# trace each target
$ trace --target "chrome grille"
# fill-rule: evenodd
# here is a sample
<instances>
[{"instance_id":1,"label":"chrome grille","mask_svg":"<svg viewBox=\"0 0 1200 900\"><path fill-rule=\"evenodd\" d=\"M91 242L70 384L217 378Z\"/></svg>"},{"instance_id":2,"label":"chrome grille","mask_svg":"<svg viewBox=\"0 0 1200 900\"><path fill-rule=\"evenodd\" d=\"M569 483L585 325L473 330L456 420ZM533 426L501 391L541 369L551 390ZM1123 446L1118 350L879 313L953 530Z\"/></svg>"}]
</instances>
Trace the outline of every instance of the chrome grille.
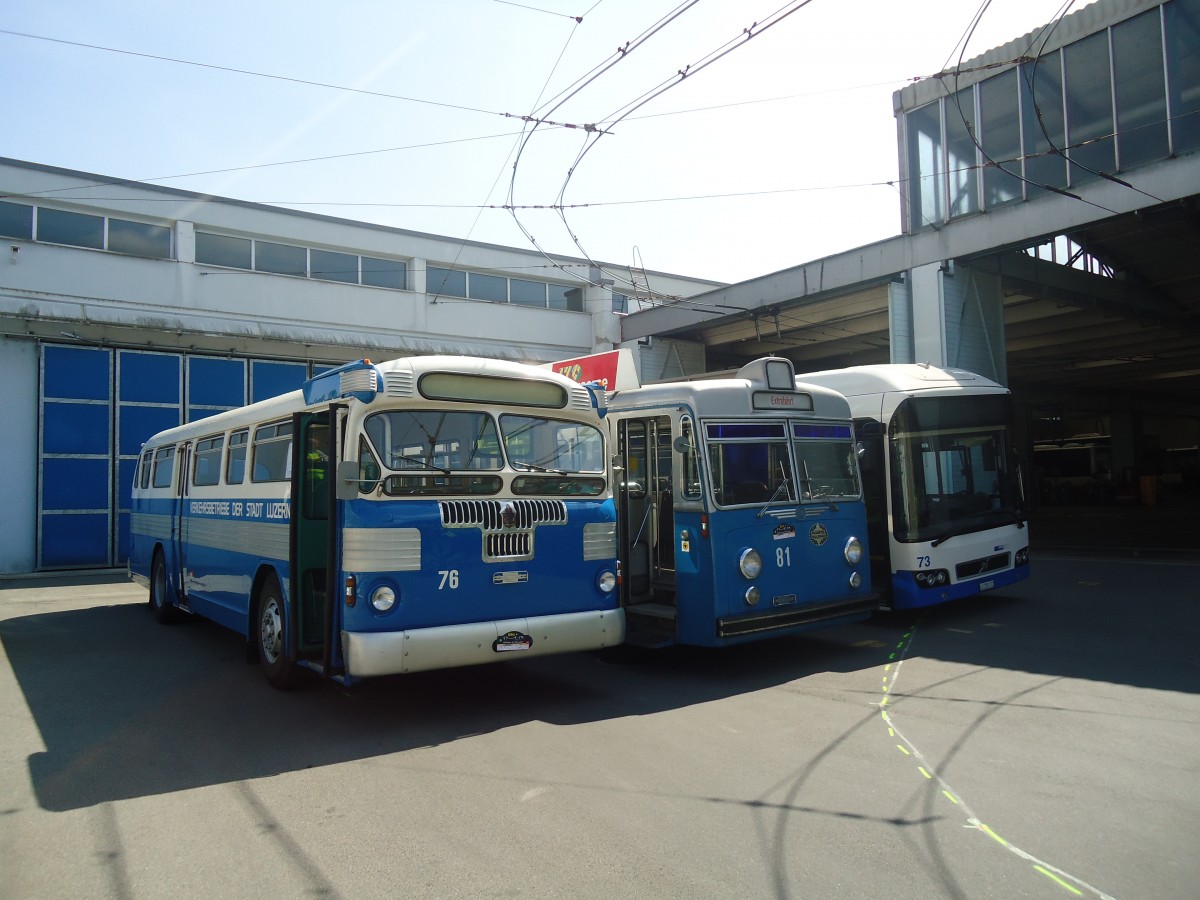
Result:
<instances>
[{"instance_id":1,"label":"chrome grille","mask_svg":"<svg viewBox=\"0 0 1200 900\"><path fill-rule=\"evenodd\" d=\"M505 531L505 532L484 533L484 561L533 559L533 534L529 531Z\"/></svg>"},{"instance_id":2,"label":"chrome grille","mask_svg":"<svg viewBox=\"0 0 1200 900\"><path fill-rule=\"evenodd\" d=\"M484 500L450 500L438 501L443 527L474 527L489 531L499 531L504 529L503 511L506 504L512 507L513 518L512 529L531 529L544 525L564 525L567 521L566 505L563 501L544 499L525 499L503 500L488 499Z\"/></svg>"},{"instance_id":3,"label":"chrome grille","mask_svg":"<svg viewBox=\"0 0 1200 900\"><path fill-rule=\"evenodd\" d=\"M414 396L414 374L410 371L388 372L384 377L384 392L386 396L404 398Z\"/></svg>"}]
</instances>

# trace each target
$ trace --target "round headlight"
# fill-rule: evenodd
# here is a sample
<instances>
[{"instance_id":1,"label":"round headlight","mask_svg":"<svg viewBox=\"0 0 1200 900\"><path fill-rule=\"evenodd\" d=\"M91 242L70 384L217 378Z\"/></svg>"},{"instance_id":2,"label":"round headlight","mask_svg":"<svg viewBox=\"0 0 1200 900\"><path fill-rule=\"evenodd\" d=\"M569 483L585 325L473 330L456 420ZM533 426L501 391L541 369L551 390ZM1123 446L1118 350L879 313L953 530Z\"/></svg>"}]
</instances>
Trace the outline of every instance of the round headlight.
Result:
<instances>
[{"instance_id":1,"label":"round headlight","mask_svg":"<svg viewBox=\"0 0 1200 900\"><path fill-rule=\"evenodd\" d=\"M847 562L851 565L857 565L863 559L863 549L862 544L858 538L853 536L848 539L844 548L844 555Z\"/></svg>"},{"instance_id":2,"label":"round headlight","mask_svg":"<svg viewBox=\"0 0 1200 900\"><path fill-rule=\"evenodd\" d=\"M378 612L385 612L389 610L394 606L396 599L395 593L391 587L385 586L380 586L373 591L371 595L371 604Z\"/></svg>"},{"instance_id":3,"label":"round headlight","mask_svg":"<svg viewBox=\"0 0 1200 900\"><path fill-rule=\"evenodd\" d=\"M856 589L862 584L862 579L859 573L856 571L851 574L849 580L849 584L852 589Z\"/></svg>"},{"instance_id":4,"label":"round headlight","mask_svg":"<svg viewBox=\"0 0 1200 900\"><path fill-rule=\"evenodd\" d=\"M750 606L754 606L758 604L761 596L760 589L756 586L751 586L746 591L744 597L745 603Z\"/></svg>"},{"instance_id":5,"label":"round headlight","mask_svg":"<svg viewBox=\"0 0 1200 900\"><path fill-rule=\"evenodd\" d=\"M610 593L615 589L617 582L616 575L612 572L607 570L602 572L597 581L597 585L601 592L606 593Z\"/></svg>"},{"instance_id":6,"label":"round headlight","mask_svg":"<svg viewBox=\"0 0 1200 900\"><path fill-rule=\"evenodd\" d=\"M742 575L747 579L752 580L758 576L762 570L762 560L759 552L751 547L742 551L738 560L738 568Z\"/></svg>"}]
</instances>

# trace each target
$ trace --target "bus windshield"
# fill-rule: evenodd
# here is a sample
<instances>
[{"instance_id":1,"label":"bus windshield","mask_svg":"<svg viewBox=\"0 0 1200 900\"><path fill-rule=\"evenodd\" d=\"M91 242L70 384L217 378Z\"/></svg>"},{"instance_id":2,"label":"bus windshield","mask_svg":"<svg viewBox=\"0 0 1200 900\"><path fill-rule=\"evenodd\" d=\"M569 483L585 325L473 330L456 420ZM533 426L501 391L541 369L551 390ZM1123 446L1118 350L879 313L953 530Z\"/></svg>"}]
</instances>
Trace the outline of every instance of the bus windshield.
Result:
<instances>
[{"instance_id":1,"label":"bus windshield","mask_svg":"<svg viewBox=\"0 0 1200 900\"><path fill-rule=\"evenodd\" d=\"M723 506L765 503L769 501L794 502L796 498L785 421L749 423L709 423L705 425L716 502Z\"/></svg>"},{"instance_id":2,"label":"bus windshield","mask_svg":"<svg viewBox=\"0 0 1200 900\"><path fill-rule=\"evenodd\" d=\"M534 474L513 479L513 492L519 494L601 494L604 489L604 441L600 429L587 424L527 415L500 415L498 430L496 421L489 413L458 411L386 411L369 416L365 424L367 439L360 451L360 478L365 492L373 491L381 476L374 460L381 460L384 469L403 474L382 477L383 493L391 495L426 494L493 494L500 491L504 482L498 474L507 460L512 469Z\"/></svg>"},{"instance_id":3,"label":"bus windshield","mask_svg":"<svg viewBox=\"0 0 1200 900\"><path fill-rule=\"evenodd\" d=\"M604 470L604 439L600 430L591 425L530 415L502 414L500 418L500 426L506 455L512 467L519 470L564 475L572 473L602 474Z\"/></svg>"},{"instance_id":4,"label":"bus windshield","mask_svg":"<svg viewBox=\"0 0 1200 900\"><path fill-rule=\"evenodd\" d=\"M495 424L491 415L481 412L396 410L369 415L365 424L366 433L385 467L392 470L425 470L448 474L452 470L499 470L504 466Z\"/></svg>"},{"instance_id":5,"label":"bus windshield","mask_svg":"<svg viewBox=\"0 0 1200 900\"><path fill-rule=\"evenodd\" d=\"M893 417L890 438L894 532L897 540L908 542L939 540L1024 519L1024 503L1008 425L1011 420L1010 400L1006 395L976 396L965 397L909 398L902 402Z\"/></svg>"},{"instance_id":6,"label":"bus windshield","mask_svg":"<svg viewBox=\"0 0 1200 900\"><path fill-rule=\"evenodd\" d=\"M803 422L795 422L792 427L800 479L801 499L805 501L836 500L858 498L861 490L850 425L838 425Z\"/></svg>"}]
</instances>

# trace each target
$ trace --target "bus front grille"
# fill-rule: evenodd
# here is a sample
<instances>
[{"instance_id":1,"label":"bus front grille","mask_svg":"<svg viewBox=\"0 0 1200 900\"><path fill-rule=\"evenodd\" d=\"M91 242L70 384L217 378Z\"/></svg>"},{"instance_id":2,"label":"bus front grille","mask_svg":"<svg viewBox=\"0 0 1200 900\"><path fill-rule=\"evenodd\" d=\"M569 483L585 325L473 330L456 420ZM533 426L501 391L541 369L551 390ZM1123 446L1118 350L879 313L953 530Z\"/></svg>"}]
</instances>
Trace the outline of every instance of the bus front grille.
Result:
<instances>
[{"instance_id":1,"label":"bus front grille","mask_svg":"<svg viewBox=\"0 0 1200 900\"><path fill-rule=\"evenodd\" d=\"M503 532L484 532L483 539L484 543L483 556L485 561L498 561L527 560L533 558L533 535L531 531L505 531Z\"/></svg>"},{"instance_id":2,"label":"bus front grille","mask_svg":"<svg viewBox=\"0 0 1200 900\"><path fill-rule=\"evenodd\" d=\"M545 499L522 499L506 500L489 499L485 500L444 500L439 502L442 526L447 527L473 527L491 531L499 531L503 529L531 529L544 525L562 525L567 523L567 510L564 501Z\"/></svg>"},{"instance_id":3,"label":"bus front grille","mask_svg":"<svg viewBox=\"0 0 1200 900\"><path fill-rule=\"evenodd\" d=\"M955 572L958 579L970 578L1008 568L1010 564L1010 555L1006 552L983 558L961 563L956 566Z\"/></svg>"}]
</instances>

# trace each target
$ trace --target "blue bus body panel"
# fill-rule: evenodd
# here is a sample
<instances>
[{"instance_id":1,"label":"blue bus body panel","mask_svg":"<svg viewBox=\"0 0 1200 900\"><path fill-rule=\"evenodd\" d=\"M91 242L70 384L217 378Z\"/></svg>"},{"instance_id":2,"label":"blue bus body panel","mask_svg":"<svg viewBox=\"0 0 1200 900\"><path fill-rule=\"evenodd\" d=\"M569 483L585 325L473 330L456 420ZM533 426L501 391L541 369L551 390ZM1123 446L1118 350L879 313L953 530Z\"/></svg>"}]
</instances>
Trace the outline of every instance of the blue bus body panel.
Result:
<instances>
[{"instance_id":1,"label":"blue bus body panel","mask_svg":"<svg viewBox=\"0 0 1200 900\"><path fill-rule=\"evenodd\" d=\"M353 608L342 607L343 628L351 632L382 632L618 608L617 590L604 594L595 584L602 571L616 572L615 539L611 555L585 561L582 530L587 523L615 528L615 508L612 500L567 499L569 525L541 524L533 529L533 558L491 561L484 558L484 531L478 527L445 527L436 500L350 501L345 504L345 529L366 529L372 542L382 541L377 552L345 553L345 575L356 576L358 601ZM398 600L388 612L380 614L370 605L370 595L379 587L390 586ZM580 584L583 572L593 575L587 584Z\"/></svg>"},{"instance_id":2,"label":"blue bus body panel","mask_svg":"<svg viewBox=\"0 0 1200 900\"><path fill-rule=\"evenodd\" d=\"M818 518L758 516L759 508L727 509L709 517L716 524L709 539L700 538L700 513L676 511L677 641L698 646L721 646L800 632L867 618L875 605L865 553L865 517L861 503L839 503L840 512L826 511ZM803 619L803 611L845 602L845 613L801 623L725 636L718 635L719 625L736 631L738 619L750 620L775 613L786 618L790 612ZM755 548L763 559L763 570L753 582L741 576L737 559L746 548ZM845 561L844 548L851 535L864 543L864 560L854 568ZM759 588L761 598L754 607L746 602L746 590L753 585ZM858 571L863 580L857 589L849 586L851 572ZM680 531L688 531L688 551L683 553Z\"/></svg>"},{"instance_id":3,"label":"blue bus body panel","mask_svg":"<svg viewBox=\"0 0 1200 900\"><path fill-rule=\"evenodd\" d=\"M1030 566L1027 564L1000 571L934 588L922 588L915 581L915 573L902 571L893 574L891 607L896 610L923 608L992 592L996 589L1020 582L1030 576Z\"/></svg>"},{"instance_id":4,"label":"blue bus body panel","mask_svg":"<svg viewBox=\"0 0 1200 900\"><path fill-rule=\"evenodd\" d=\"M182 501L192 512L181 521L182 541L175 542L170 534L172 512L178 502L172 497L138 501L133 510L131 573L148 580L155 546L162 545L167 572L167 582L177 602L182 599L175 589L182 583L189 610L246 636L254 573L264 566L274 569L286 597L289 571L287 503L278 499Z\"/></svg>"}]
</instances>

